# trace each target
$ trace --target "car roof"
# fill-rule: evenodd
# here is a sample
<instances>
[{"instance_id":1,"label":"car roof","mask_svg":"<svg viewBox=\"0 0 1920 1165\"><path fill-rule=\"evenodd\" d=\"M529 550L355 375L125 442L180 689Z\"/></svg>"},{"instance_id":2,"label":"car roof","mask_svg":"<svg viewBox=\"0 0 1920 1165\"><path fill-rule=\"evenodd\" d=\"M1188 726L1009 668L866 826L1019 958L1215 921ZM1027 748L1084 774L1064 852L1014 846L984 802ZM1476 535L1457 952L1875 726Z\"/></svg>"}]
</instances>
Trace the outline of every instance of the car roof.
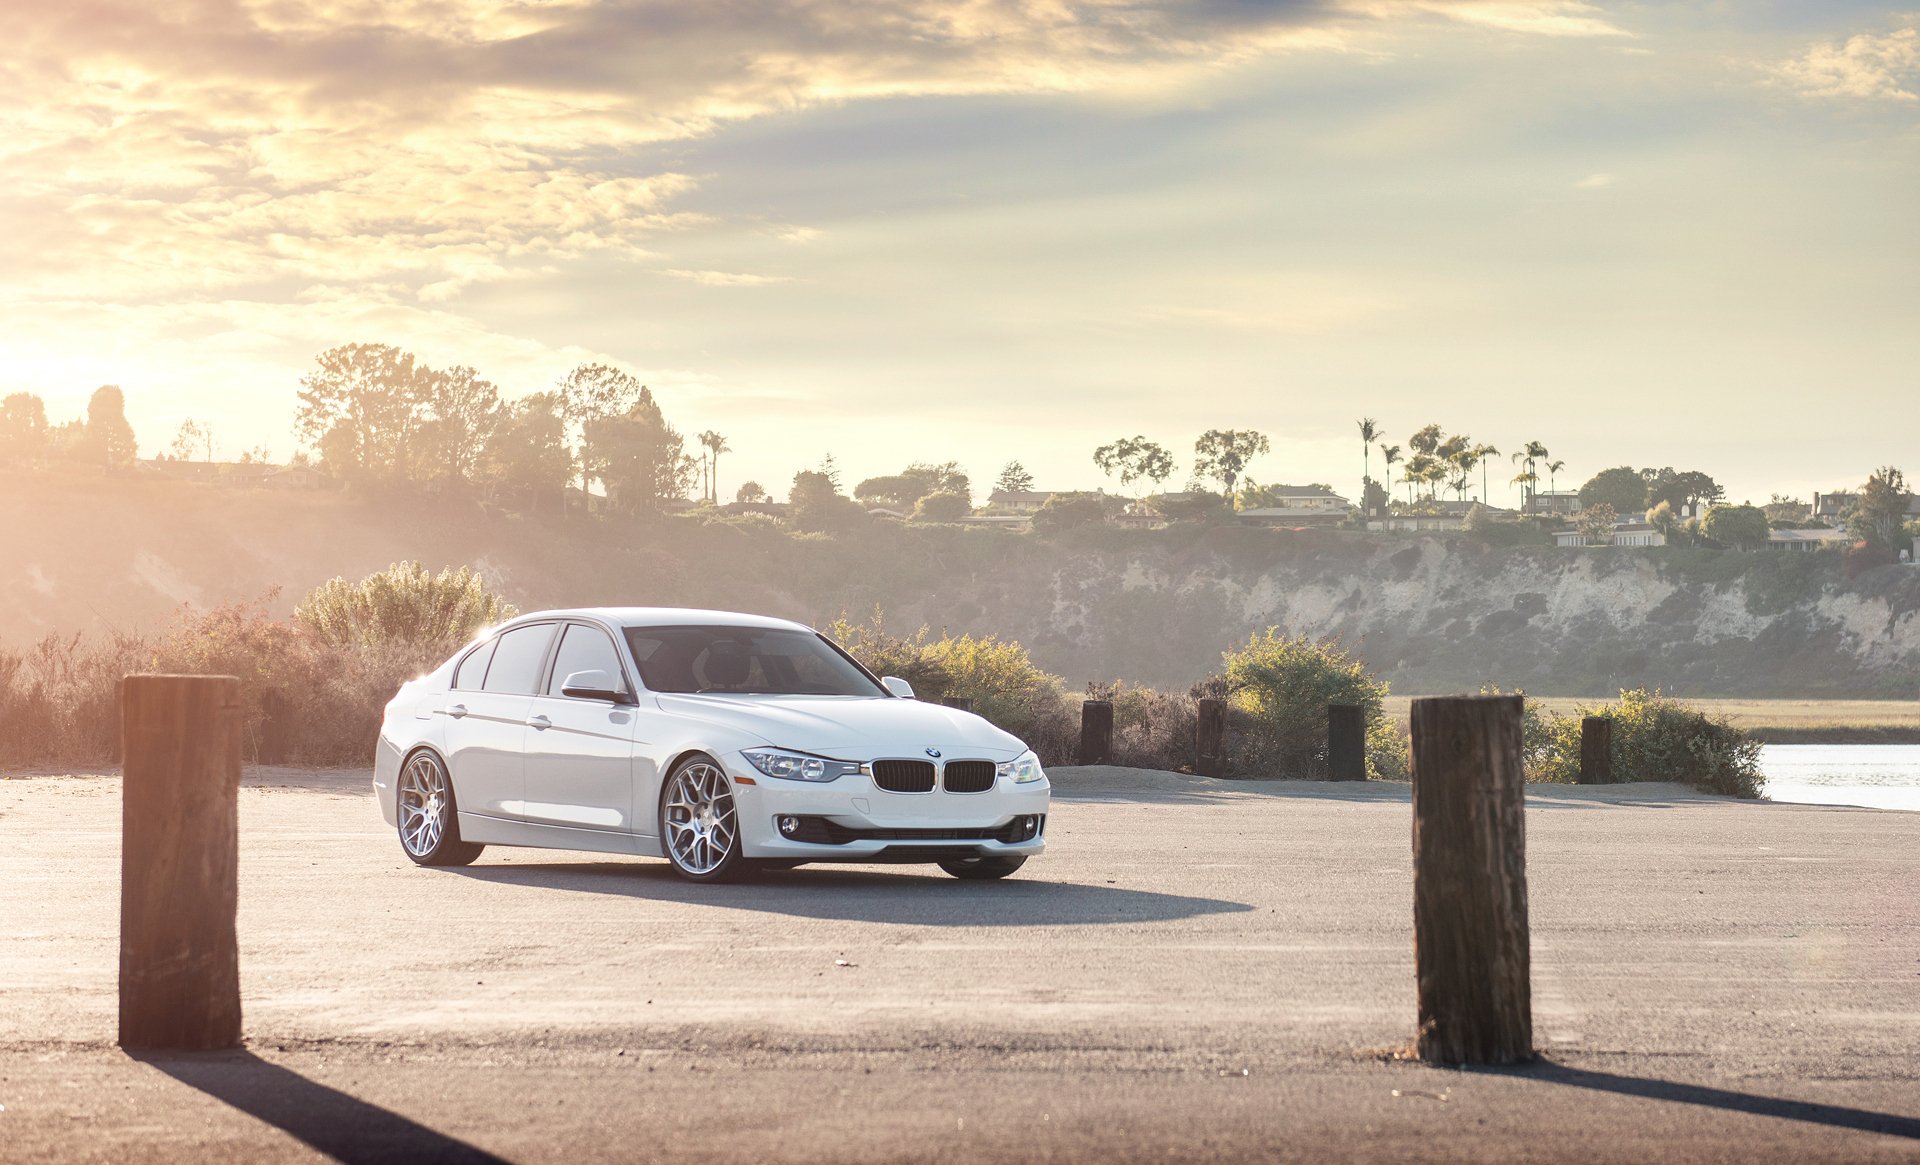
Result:
<instances>
[{"instance_id":1,"label":"car roof","mask_svg":"<svg viewBox=\"0 0 1920 1165\"><path fill-rule=\"evenodd\" d=\"M537 620L575 617L595 620L617 627L700 626L732 626L796 630L812 632L812 628L797 622L747 613L700 609L663 607L596 607L550 610L524 613L510 622L517 624Z\"/></svg>"}]
</instances>

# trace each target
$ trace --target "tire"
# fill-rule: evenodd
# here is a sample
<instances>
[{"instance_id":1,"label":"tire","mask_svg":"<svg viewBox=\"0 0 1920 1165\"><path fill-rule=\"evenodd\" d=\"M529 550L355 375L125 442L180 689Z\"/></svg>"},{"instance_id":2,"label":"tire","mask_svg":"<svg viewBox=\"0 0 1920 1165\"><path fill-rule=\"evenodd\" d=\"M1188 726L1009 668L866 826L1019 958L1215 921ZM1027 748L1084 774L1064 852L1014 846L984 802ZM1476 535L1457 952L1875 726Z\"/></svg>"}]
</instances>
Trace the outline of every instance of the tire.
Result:
<instances>
[{"instance_id":1,"label":"tire","mask_svg":"<svg viewBox=\"0 0 1920 1165\"><path fill-rule=\"evenodd\" d=\"M703 754L693 754L676 765L662 785L658 814L662 851L679 876L695 883L734 881L753 872L753 863L743 857L738 818L730 779L717 761Z\"/></svg>"},{"instance_id":2,"label":"tire","mask_svg":"<svg viewBox=\"0 0 1920 1165\"><path fill-rule=\"evenodd\" d=\"M945 872L956 878L964 880L995 880L1004 878L1018 871L1027 862L1027 856L990 856L942 861L938 863Z\"/></svg>"},{"instance_id":3,"label":"tire","mask_svg":"<svg viewBox=\"0 0 1920 1165\"><path fill-rule=\"evenodd\" d=\"M422 750L407 758L396 783L396 824L403 851L418 865L436 867L466 866L482 855L484 845L462 842L458 830L458 817L453 784L444 762L434 752Z\"/></svg>"}]
</instances>

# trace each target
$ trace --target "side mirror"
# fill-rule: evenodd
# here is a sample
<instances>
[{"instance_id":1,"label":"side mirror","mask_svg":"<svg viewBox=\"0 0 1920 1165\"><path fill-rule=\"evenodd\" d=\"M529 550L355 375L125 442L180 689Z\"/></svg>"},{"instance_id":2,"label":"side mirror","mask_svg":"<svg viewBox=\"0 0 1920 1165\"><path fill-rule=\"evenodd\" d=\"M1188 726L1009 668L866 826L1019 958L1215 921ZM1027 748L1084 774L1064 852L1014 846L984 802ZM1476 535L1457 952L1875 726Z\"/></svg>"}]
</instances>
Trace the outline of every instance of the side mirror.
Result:
<instances>
[{"instance_id":1,"label":"side mirror","mask_svg":"<svg viewBox=\"0 0 1920 1165\"><path fill-rule=\"evenodd\" d=\"M893 696L906 699L916 699L915 694L910 684L902 678L893 676L882 677L882 684Z\"/></svg>"},{"instance_id":2,"label":"side mirror","mask_svg":"<svg viewBox=\"0 0 1920 1165\"><path fill-rule=\"evenodd\" d=\"M565 679L561 689L562 695L573 698L607 700L619 705L634 703L632 696L619 687L611 674L602 670L588 670L569 674Z\"/></svg>"}]
</instances>

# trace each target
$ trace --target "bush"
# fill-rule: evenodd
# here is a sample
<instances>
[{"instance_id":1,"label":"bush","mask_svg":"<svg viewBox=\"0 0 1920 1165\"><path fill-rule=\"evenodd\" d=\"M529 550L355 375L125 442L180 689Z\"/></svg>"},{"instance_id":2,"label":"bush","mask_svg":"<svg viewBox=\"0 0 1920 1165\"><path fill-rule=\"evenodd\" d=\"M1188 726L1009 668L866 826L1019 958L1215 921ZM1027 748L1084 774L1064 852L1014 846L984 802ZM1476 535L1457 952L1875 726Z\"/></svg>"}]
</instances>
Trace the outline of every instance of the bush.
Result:
<instances>
[{"instance_id":1,"label":"bush","mask_svg":"<svg viewBox=\"0 0 1920 1165\"><path fill-rule=\"evenodd\" d=\"M1566 783L1577 781L1580 763L1581 718L1601 715L1612 719L1613 780L1617 783L1642 782L1680 782L1712 793L1756 799L1764 782L1759 766L1760 741L1721 718L1711 717L1680 702L1643 689L1623 690L1617 703L1577 708L1572 717L1550 716L1545 726L1545 744L1529 779Z\"/></svg>"},{"instance_id":2,"label":"bush","mask_svg":"<svg viewBox=\"0 0 1920 1165\"><path fill-rule=\"evenodd\" d=\"M1096 525L1105 521L1108 515L1108 505L1100 495L1057 493L1048 499L1031 517L1030 524L1035 533L1045 536Z\"/></svg>"},{"instance_id":3,"label":"bush","mask_svg":"<svg viewBox=\"0 0 1920 1165\"><path fill-rule=\"evenodd\" d=\"M1226 679L1232 705L1248 714L1243 764L1264 774L1313 779L1326 775L1328 703L1355 703L1364 709L1371 740L1389 687L1369 674L1363 663L1350 657L1335 644L1279 635L1273 628L1251 638L1244 647L1225 653ZM1381 763L1391 769L1393 748L1384 734L1379 736Z\"/></svg>"},{"instance_id":4,"label":"bush","mask_svg":"<svg viewBox=\"0 0 1920 1165\"><path fill-rule=\"evenodd\" d=\"M295 609L294 620L326 643L337 646L406 643L430 644L451 649L473 638L480 630L513 617L518 611L493 591L471 568L445 569L435 576L418 562L393 565L354 584L338 577L313 590Z\"/></svg>"},{"instance_id":5,"label":"bush","mask_svg":"<svg viewBox=\"0 0 1920 1165\"><path fill-rule=\"evenodd\" d=\"M146 667L150 646L139 637L117 634L92 642L78 635L67 637L49 636L25 651L0 650L0 763L19 766L58 763L95 763L108 761L118 732L116 686L122 676Z\"/></svg>"},{"instance_id":6,"label":"bush","mask_svg":"<svg viewBox=\"0 0 1920 1165\"><path fill-rule=\"evenodd\" d=\"M955 492L938 492L924 496L918 500L911 515L912 521L955 522L970 515L972 510L969 500L965 495Z\"/></svg>"}]
</instances>

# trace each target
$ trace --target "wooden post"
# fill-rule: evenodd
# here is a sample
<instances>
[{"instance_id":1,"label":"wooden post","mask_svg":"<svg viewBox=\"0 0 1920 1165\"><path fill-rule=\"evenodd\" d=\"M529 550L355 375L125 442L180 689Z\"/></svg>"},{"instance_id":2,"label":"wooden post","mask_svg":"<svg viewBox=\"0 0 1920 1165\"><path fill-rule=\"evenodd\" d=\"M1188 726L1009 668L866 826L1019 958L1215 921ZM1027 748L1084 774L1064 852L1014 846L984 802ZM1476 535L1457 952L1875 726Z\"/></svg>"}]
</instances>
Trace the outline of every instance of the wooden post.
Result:
<instances>
[{"instance_id":1,"label":"wooden post","mask_svg":"<svg viewBox=\"0 0 1920 1165\"><path fill-rule=\"evenodd\" d=\"M1110 700L1089 700L1082 702L1082 720L1078 762L1082 765L1102 765L1111 763L1113 728L1113 706Z\"/></svg>"},{"instance_id":2,"label":"wooden post","mask_svg":"<svg viewBox=\"0 0 1920 1165\"><path fill-rule=\"evenodd\" d=\"M1328 757L1329 779L1335 781L1366 780L1365 743L1366 729L1364 707L1351 704L1330 704L1327 709L1328 721Z\"/></svg>"},{"instance_id":3,"label":"wooden post","mask_svg":"<svg viewBox=\"0 0 1920 1165\"><path fill-rule=\"evenodd\" d=\"M1532 1059L1529 932L1525 870L1522 732L1522 697L1515 696L1417 698L1412 705L1412 777L1415 946L1418 994L1417 1052L1423 1060L1453 1064L1506 1064Z\"/></svg>"},{"instance_id":4,"label":"wooden post","mask_svg":"<svg viewBox=\"0 0 1920 1165\"><path fill-rule=\"evenodd\" d=\"M119 994L119 1044L125 1048L199 1050L239 1047L241 1026L236 929L237 887L237 791L240 777L243 716L239 679L226 676L134 675L122 681L124 746L122 874Z\"/></svg>"},{"instance_id":5,"label":"wooden post","mask_svg":"<svg viewBox=\"0 0 1920 1165\"><path fill-rule=\"evenodd\" d=\"M1611 747L1612 718L1591 716L1582 718L1579 784L1598 784L1611 783L1613 779Z\"/></svg>"},{"instance_id":6,"label":"wooden post","mask_svg":"<svg viewBox=\"0 0 1920 1165\"><path fill-rule=\"evenodd\" d=\"M942 697L941 704L945 706L965 711L972 711L973 705L973 699L966 697Z\"/></svg>"},{"instance_id":7,"label":"wooden post","mask_svg":"<svg viewBox=\"0 0 1920 1165\"><path fill-rule=\"evenodd\" d=\"M1198 700L1196 754L1196 770L1201 776L1222 777L1225 771L1225 752L1226 700L1209 697Z\"/></svg>"},{"instance_id":8,"label":"wooden post","mask_svg":"<svg viewBox=\"0 0 1920 1165\"><path fill-rule=\"evenodd\" d=\"M263 720L259 739L256 744L256 763L275 765L288 763L291 752L289 740L292 724L292 704L279 689L270 689L261 694Z\"/></svg>"}]
</instances>

